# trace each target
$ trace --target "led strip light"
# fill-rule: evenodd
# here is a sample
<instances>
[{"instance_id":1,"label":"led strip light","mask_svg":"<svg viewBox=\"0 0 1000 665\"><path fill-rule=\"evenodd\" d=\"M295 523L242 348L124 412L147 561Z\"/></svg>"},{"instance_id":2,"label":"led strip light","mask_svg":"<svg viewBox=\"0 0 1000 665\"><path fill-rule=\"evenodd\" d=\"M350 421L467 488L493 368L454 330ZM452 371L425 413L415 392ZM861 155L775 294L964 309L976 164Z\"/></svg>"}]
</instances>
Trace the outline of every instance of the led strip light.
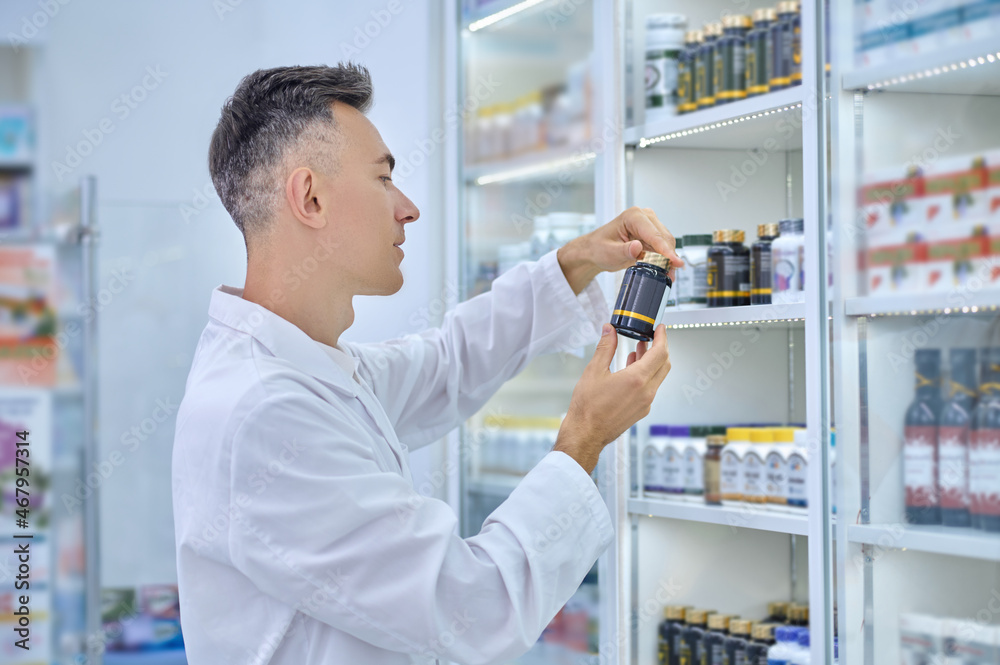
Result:
<instances>
[{"instance_id":1,"label":"led strip light","mask_svg":"<svg viewBox=\"0 0 1000 665\"><path fill-rule=\"evenodd\" d=\"M587 152L582 154L532 165L492 174L480 176L474 180L477 185L491 184L558 170L561 168L580 164L596 158L596 152Z\"/></svg>"},{"instance_id":2,"label":"led strip light","mask_svg":"<svg viewBox=\"0 0 1000 665\"><path fill-rule=\"evenodd\" d=\"M868 316L871 318L880 317L909 316L943 314L947 315L952 314L964 314L986 312L993 312L1000 309L997 305L987 305L985 306L968 306L951 308L949 307L936 309L916 310L876 313L855 316Z\"/></svg>"},{"instance_id":3,"label":"led strip light","mask_svg":"<svg viewBox=\"0 0 1000 665\"><path fill-rule=\"evenodd\" d=\"M668 328L673 329L703 328L712 327L735 326L739 326L759 324L771 324L790 323L804 321L804 318L790 318L788 319L755 320L728 322L712 322L684 324L670 324L665 321L661 322Z\"/></svg>"},{"instance_id":4,"label":"led strip light","mask_svg":"<svg viewBox=\"0 0 1000 665\"><path fill-rule=\"evenodd\" d=\"M868 85L867 89L872 90L940 75L950 72L998 62L1000 58L1000 52L996 52L962 61L948 65L926 69L921 72L912 73L904 76L896 77Z\"/></svg>"},{"instance_id":5,"label":"led strip light","mask_svg":"<svg viewBox=\"0 0 1000 665\"><path fill-rule=\"evenodd\" d=\"M643 138L639 141L638 148L644 148L665 141L689 136L695 134L763 117L801 108L802 104L798 103L796 104L776 108L722 121L658 136L651 138Z\"/></svg>"},{"instance_id":6,"label":"led strip light","mask_svg":"<svg viewBox=\"0 0 1000 665\"><path fill-rule=\"evenodd\" d=\"M471 32L475 32L503 20L543 2L545 0L523 0L523 1L481 19L475 21L469 24L468 29Z\"/></svg>"}]
</instances>

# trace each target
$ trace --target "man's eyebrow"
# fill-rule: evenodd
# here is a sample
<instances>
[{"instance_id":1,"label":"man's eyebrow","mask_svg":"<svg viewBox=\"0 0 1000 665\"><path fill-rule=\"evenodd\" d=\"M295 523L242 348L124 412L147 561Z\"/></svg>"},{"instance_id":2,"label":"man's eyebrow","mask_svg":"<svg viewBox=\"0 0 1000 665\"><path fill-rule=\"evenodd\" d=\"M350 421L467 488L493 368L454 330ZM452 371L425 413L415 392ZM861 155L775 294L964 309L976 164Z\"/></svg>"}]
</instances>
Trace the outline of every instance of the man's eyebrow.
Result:
<instances>
[{"instance_id":1,"label":"man's eyebrow","mask_svg":"<svg viewBox=\"0 0 1000 665\"><path fill-rule=\"evenodd\" d=\"M384 155L374 162L376 164L388 163L389 167L391 173L394 168L396 161L394 157L390 152L386 152Z\"/></svg>"}]
</instances>

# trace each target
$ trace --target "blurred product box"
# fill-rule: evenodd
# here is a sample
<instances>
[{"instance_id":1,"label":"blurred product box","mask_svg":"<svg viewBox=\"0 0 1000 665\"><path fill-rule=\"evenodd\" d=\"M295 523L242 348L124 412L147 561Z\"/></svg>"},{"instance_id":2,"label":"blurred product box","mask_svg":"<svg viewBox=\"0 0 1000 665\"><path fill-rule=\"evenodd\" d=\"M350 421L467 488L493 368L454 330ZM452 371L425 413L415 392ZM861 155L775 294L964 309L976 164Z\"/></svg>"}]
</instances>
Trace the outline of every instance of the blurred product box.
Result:
<instances>
[{"instance_id":1,"label":"blurred product box","mask_svg":"<svg viewBox=\"0 0 1000 665\"><path fill-rule=\"evenodd\" d=\"M176 585L148 585L137 588L106 588L102 590L102 622L106 651L143 651L176 649L184 647L180 623L178 594Z\"/></svg>"},{"instance_id":2,"label":"blurred product box","mask_svg":"<svg viewBox=\"0 0 1000 665\"><path fill-rule=\"evenodd\" d=\"M0 174L0 230L8 231L25 228L30 224L30 180L27 176L14 174Z\"/></svg>"},{"instance_id":3,"label":"blurred product box","mask_svg":"<svg viewBox=\"0 0 1000 665\"><path fill-rule=\"evenodd\" d=\"M32 158L34 145L32 115L29 107L14 105L0 105L0 162L29 162Z\"/></svg>"}]
</instances>

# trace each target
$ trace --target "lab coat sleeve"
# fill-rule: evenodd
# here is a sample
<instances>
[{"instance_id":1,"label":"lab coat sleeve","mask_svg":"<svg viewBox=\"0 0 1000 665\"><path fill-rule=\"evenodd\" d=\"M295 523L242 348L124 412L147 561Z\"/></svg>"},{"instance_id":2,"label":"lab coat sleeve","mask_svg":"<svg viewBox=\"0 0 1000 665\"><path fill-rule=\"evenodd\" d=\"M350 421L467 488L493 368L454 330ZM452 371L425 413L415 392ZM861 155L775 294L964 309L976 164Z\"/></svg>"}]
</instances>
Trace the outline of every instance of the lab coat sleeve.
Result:
<instances>
[{"instance_id":1,"label":"lab coat sleeve","mask_svg":"<svg viewBox=\"0 0 1000 665\"><path fill-rule=\"evenodd\" d=\"M513 658L527 650L578 586L599 555L614 539L610 516L590 476L563 452L550 452L489 517L478 535L464 540L456 536L456 516L447 504L418 494L400 474L380 470L373 457L369 431L349 411L339 412L316 396L286 393L269 397L252 410L235 435L232 448L232 525L228 542L234 566L266 594L318 620L381 648L474 664ZM269 470L265 483L260 482L263 469Z\"/></svg>"},{"instance_id":2,"label":"lab coat sleeve","mask_svg":"<svg viewBox=\"0 0 1000 665\"><path fill-rule=\"evenodd\" d=\"M535 357L546 352L577 350L598 340L602 323L610 319L610 311L596 279L578 295L573 294L553 250L536 262L520 264L494 280L491 291L461 303L446 314L442 326L386 343L349 345L361 361L361 375L368 380L402 441L415 448L435 441L480 409L502 384L520 371Z\"/></svg>"}]
</instances>

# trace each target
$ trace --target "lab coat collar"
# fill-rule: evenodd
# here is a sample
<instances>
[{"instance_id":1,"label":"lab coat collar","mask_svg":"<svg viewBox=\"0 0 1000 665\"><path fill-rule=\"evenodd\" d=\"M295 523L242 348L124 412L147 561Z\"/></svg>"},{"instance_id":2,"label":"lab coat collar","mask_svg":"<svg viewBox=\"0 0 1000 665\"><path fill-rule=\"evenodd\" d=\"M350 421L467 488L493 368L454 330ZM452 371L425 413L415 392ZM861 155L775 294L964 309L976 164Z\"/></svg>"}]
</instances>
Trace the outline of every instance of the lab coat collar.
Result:
<instances>
[{"instance_id":1,"label":"lab coat collar","mask_svg":"<svg viewBox=\"0 0 1000 665\"><path fill-rule=\"evenodd\" d=\"M277 357L291 362L296 368L335 389L351 396L358 396L357 383L311 338L297 326L256 303L243 299L243 289L220 284L212 293L209 310L209 316L224 325L250 335Z\"/></svg>"}]
</instances>

